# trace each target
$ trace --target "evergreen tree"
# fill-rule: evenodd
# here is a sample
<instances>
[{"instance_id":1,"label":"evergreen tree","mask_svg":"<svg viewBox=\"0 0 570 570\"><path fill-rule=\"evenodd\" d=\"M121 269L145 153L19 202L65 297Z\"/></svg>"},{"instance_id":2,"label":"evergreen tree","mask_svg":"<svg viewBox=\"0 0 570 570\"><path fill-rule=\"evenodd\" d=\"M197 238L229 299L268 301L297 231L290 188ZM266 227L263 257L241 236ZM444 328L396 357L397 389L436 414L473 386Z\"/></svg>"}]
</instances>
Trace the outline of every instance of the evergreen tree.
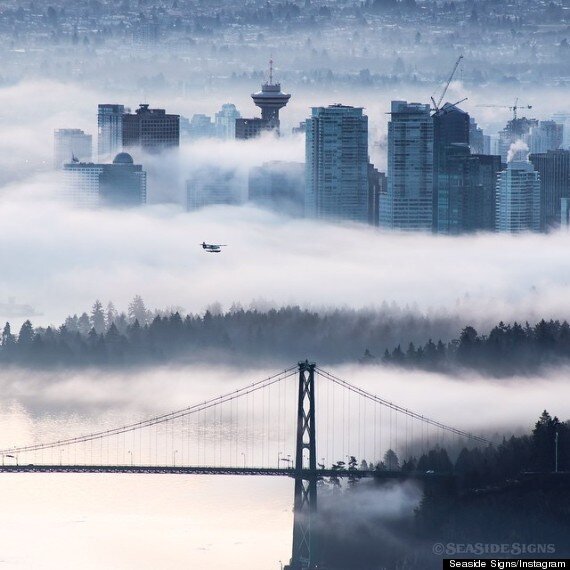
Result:
<instances>
[{"instance_id":1,"label":"evergreen tree","mask_svg":"<svg viewBox=\"0 0 570 570\"><path fill-rule=\"evenodd\" d=\"M114 322L118 330L121 334L126 334L128 327L128 323L127 316L124 312L120 312L122 313L118 314Z\"/></svg>"},{"instance_id":2,"label":"evergreen tree","mask_svg":"<svg viewBox=\"0 0 570 570\"><path fill-rule=\"evenodd\" d=\"M91 316L90 321L91 325L95 330L96 334L101 334L105 332L105 315L103 309L102 303L98 300L96 300L92 308Z\"/></svg>"},{"instance_id":3,"label":"evergreen tree","mask_svg":"<svg viewBox=\"0 0 570 570\"><path fill-rule=\"evenodd\" d=\"M130 323L133 323L137 319L139 323L142 326L146 325L148 321L149 315L143 300L140 295L136 295L132 301L129 305L128 310L128 318Z\"/></svg>"},{"instance_id":4,"label":"evergreen tree","mask_svg":"<svg viewBox=\"0 0 570 570\"><path fill-rule=\"evenodd\" d=\"M22 325L18 337L18 346L25 347L31 345L33 340L34 334L32 323L27 319Z\"/></svg>"},{"instance_id":5,"label":"evergreen tree","mask_svg":"<svg viewBox=\"0 0 570 570\"><path fill-rule=\"evenodd\" d=\"M392 449L388 449L384 455L383 462L386 467L387 471L396 471L400 470L400 466L399 459L396 453Z\"/></svg>"},{"instance_id":6,"label":"evergreen tree","mask_svg":"<svg viewBox=\"0 0 570 570\"><path fill-rule=\"evenodd\" d=\"M78 326L77 324L78 331L81 335L86 336L90 333L91 325L89 317L86 312L82 313L78 320Z\"/></svg>"},{"instance_id":7,"label":"evergreen tree","mask_svg":"<svg viewBox=\"0 0 570 570\"><path fill-rule=\"evenodd\" d=\"M79 330L79 326L78 322L79 320L76 314L74 314L73 317L67 317L64 323L64 325L69 332L76 332Z\"/></svg>"},{"instance_id":8,"label":"evergreen tree","mask_svg":"<svg viewBox=\"0 0 570 570\"><path fill-rule=\"evenodd\" d=\"M566 462L566 446L568 437L568 429L566 425L560 422L556 416L553 418L545 409L536 423L534 428L532 441L533 447L533 465L536 470L549 472L554 471L555 467L556 441L558 436L559 466Z\"/></svg>"},{"instance_id":9,"label":"evergreen tree","mask_svg":"<svg viewBox=\"0 0 570 570\"><path fill-rule=\"evenodd\" d=\"M6 322L6 323L3 330L1 341L3 347L9 347L15 344L15 340L14 336L11 332L11 328L9 322Z\"/></svg>"},{"instance_id":10,"label":"evergreen tree","mask_svg":"<svg viewBox=\"0 0 570 570\"><path fill-rule=\"evenodd\" d=\"M109 300L106 311L105 320L106 330L109 330L110 328L115 322L118 316L117 310L115 308L114 304Z\"/></svg>"}]
</instances>

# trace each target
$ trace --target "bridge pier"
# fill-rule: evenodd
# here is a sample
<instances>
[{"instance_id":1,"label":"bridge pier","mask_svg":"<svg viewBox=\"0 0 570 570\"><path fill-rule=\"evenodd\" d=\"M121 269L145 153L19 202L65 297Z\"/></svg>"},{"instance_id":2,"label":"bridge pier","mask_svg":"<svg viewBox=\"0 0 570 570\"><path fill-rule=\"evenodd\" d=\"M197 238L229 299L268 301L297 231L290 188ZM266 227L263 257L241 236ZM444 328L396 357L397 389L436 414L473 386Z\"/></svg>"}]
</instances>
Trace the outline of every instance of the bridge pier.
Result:
<instances>
[{"instance_id":1,"label":"bridge pier","mask_svg":"<svg viewBox=\"0 0 570 570\"><path fill-rule=\"evenodd\" d=\"M299 363L299 371L295 476L293 540L291 563L287 568L291 570L312 570L319 567L319 558L317 534L316 530L317 494L317 479L316 470L317 466L315 426L315 364L307 361Z\"/></svg>"}]
</instances>

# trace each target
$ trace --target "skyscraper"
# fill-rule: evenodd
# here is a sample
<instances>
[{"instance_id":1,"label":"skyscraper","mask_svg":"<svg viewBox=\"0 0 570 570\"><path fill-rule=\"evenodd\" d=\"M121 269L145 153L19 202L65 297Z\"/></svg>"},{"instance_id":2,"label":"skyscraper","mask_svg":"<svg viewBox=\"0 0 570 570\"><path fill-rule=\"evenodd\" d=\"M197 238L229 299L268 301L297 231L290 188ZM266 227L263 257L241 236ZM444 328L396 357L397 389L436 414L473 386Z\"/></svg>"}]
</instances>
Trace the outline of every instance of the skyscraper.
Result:
<instances>
[{"instance_id":1,"label":"skyscraper","mask_svg":"<svg viewBox=\"0 0 570 570\"><path fill-rule=\"evenodd\" d=\"M570 198L561 198L561 214L560 225L563 230L570 231Z\"/></svg>"},{"instance_id":2,"label":"skyscraper","mask_svg":"<svg viewBox=\"0 0 570 570\"><path fill-rule=\"evenodd\" d=\"M306 181L305 210L307 217L354 221L367 223L369 218L368 206L369 202L368 165L368 117L363 114L363 109L338 104L327 107L316 107L312 109L312 115L306 122Z\"/></svg>"},{"instance_id":3,"label":"skyscraper","mask_svg":"<svg viewBox=\"0 0 570 570\"><path fill-rule=\"evenodd\" d=\"M237 118L235 122L235 138L239 140L245 140L259 137L264 132L268 132L272 131L267 121L261 118L256 117L252 118Z\"/></svg>"},{"instance_id":4,"label":"skyscraper","mask_svg":"<svg viewBox=\"0 0 570 570\"><path fill-rule=\"evenodd\" d=\"M563 142L563 133L564 129L563 125L559 124L554 121L540 121L538 125L531 127L528 138L528 145L531 153L544 153L548 151L559 149Z\"/></svg>"},{"instance_id":5,"label":"skyscraper","mask_svg":"<svg viewBox=\"0 0 570 570\"><path fill-rule=\"evenodd\" d=\"M187 211L191 211L213 205L237 205L243 202L244 189L245 182L236 169L214 167L206 166L195 170L186 182Z\"/></svg>"},{"instance_id":6,"label":"skyscraper","mask_svg":"<svg viewBox=\"0 0 570 570\"><path fill-rule=\"evenodd\" d=\"M108 160L122 150L123 140L122 136L123 128L123 116L125 112L125 106L117 104L98 104L98 156L100 162Z\"/></svg>"},{"instance_id":7,"label":"skyscraper","mask_svg":"<svg viewBox=\"0 0 570 570\"><path fill-rule=\"evenodd\" d=\"M474 118L470 117L469 130L469 143L472 153L477 154L486 154L485 145L485 136L483 131L477 124Z\"/></svg>"},{"instance_id":8,"label":"skyscraper","mask_svg":"<svg viewBox=\"0 0 570 570\"><path fill-rule=\"evenodd\" d=\"M540 183L539 176L530 162L513 161L508 164L506 169L499 173L497 185L496 220L496 230L500 232L508 232L515 233L525 231L540 231Z\"/></svg>"},{"instance_id":9,"label":"skyscraper","mask_svg":"<svg viewBox=\"0 0 570 570\"><path fill-rule=\"evenodd\" d=\"M141 104L134 114L126 113L123 117L122 144L125 149L137 147L148 153L155 153L170 148L179 146L180 135L179 128L179 115L167 114L164 109L151 109L148 104Z\"/></svg>"},{"instance_id":10,"label":"skyscraper","mask_svg":"<svg viewBox=\"0 0 570 570\"><path fill-rule=\"evenodd\" d=\"M566 149L570 149L570 114L565 112L560 112L552 115L552 120L559 124L563 126L563 138L561 148Z\"/></svg>"},{"instance_id":11,"label":"skyscraper","mask_svg":"<svg viewBox=\"0 0 570 570\"><path fill-rule=\"evenodd\" d=\"M79 129L59 129L54 131L54 167L58 169L62 168L65 163L71 162L74 158L81 161L90 161L92 158L92 136Z\"/></svg>"},{"instance_id":12,"label":"skyscraper","mask_svg":"<svg viewBox=\"0 0 570 570\"><path fill-rule=\"evenodd\" d=\"M377 226L379 225L379 216L380 202L382 197L386 195L387 188L387 181L386 174L375 168L373 164L369 163L368 168L369 196L368 194L368 221L370 225Z\"/></svg>"},{"instance_id":13,"label":"skyscraper","mask_svg":"<svg viewBox=\"0 0 570 570\"><path fill-rule=\"evenodd\" d=\"M187 134L190 139L210 138L215 136L215 126L210 117L203 114L194 114L189 122Z\"/></svg>"},{"instance_id":14,"label":"skyscraper","mask_svg":"<svg viewBox=\"0 0 570 570\"><path fill-rule=\"evenodd\" d=\"M499 154L501 155L501 159L505 162L507 162L509 150L512 144L518 141L523 141L528 145L531 128L538 126L539 121L535 119L528 119L525 117L517 118L508 121L506 127L499 134Z\"/></svg>"},{"instance_id":15,"label":"skyscraper","mask_svg":"<svg viewBox=\"0 0 570 570\"><path fill-rule=\"evenodd\" d=\"M380 201L380 225L387 228L403 230L416 230L431 231L433 223L433 125L429 105L402 101L392 101L391 110L391 119L388 126L388 190L385 198Z\"/></svg>"},{"instance_id":16,"label":"skyscraper","mask_svg":"<svg viewBox=\"0 0 570 570\"><path fill-rule=\"evenodd\" d=\"M467 158L467 178L464 191L463 210L463 232L488 231L494 231L496 226L496 199L497 177L501 169L501 159L499 155L473 154Z\"/></svg>"},{"instance_id":17,"label":"skyscraper","mask_svg":"<svg viewBox=\"0 0 570 570\"><path fill-rule=\"evenodd\" d=\"M215 116L215 129L217 137L223 139L236 139L236 120L242 116L234 104L227 103L222 105L221 109Z\"/></svg>"},{"instance_id":18,"label":"skyscraper","mask_svg":"<svg viewBox=\"0 0 570 570\"><path fill-rule=\"evenodd\" d=\"M457 234L462 232L463 194L466 181L466 160L470 153L470 119L469 115L454 105L447 103L432 115L434 130L433 134L434 140L433 179L434 183L433 200L433 230L438 233L449 234Z\"/></svg>"},{"instance_id":19,"label":"skyscraper","mask_svg":"<svg viewBox=\"0 0 570 570\"><path fill-rule=\"evenodd\" d=\"M75 205L83 207L96 207L100 205L99 186L99 178L103 168L103 164L85 163L74 161L63 166L64 176L64 197Z\"/></svg>"},{"instance_id":20,"label":"skyscraper","mask_svg":"<svg viewBox=\"0 0 570 570\"><path fill-rule=\"evenodd\" d=\"M448 145L445 149L445 160L438 170L434 194L434 232L449 235L458 235L464 231L464 224L465 204L469 181L469 168L470 150L468 145L459 143Z\"/></svg>"},{"instance_id":21,"label":"skyscraper","mask_svg":"<svg viewBox=\"0 0 570 570\"><path fill-rule=\"evenodd\" d=\"M570 198L570 150L552 150L544 153L531 154L529 159L533 166L540 176L541 200L541 229L548 230L556 227L559 225L561 217L561 200L564 198Z\"/></svg>"},{"instance_id":22,"label":"skyscraper","mask_svg":"<svg viewBox=\"0 0 570 570\"><path fill-rule=\"evenodd\" d=\"M119 153L115 158L112 164L104 164L84 163L76 161L64 165L65 187L67 197L77 205L89 207L105 206L114 207L127 207L140 205L146 203L146 174L141 165L135 165L131 156L126 153Z\"/></svg>"},{"instance_id":23,"label":"skyscraper","mask_svg":"<svg viewBox=\"0 0 570 570\"><path fill-rule=\"evenodd\" d=\"M146 203L147 193L146 174L141 165L135 165L133 159L129 153L122 152L115 157L112 164L104 164L99 180L99 193L101 205L112 207L128 207L141 205Z\"/></svg>"},{"instance_id":24,"label":"skyscraper","mask_svg":"<svg viewBox=\"0 0 570 570\"><path fill-rule=\"evenodd\" d=\"M298 217L302 217L304 213L305 179L305 163L273 161L251 169L249 175L248 196L250 201L261 207Z\"/></svg>"}]
</instances>

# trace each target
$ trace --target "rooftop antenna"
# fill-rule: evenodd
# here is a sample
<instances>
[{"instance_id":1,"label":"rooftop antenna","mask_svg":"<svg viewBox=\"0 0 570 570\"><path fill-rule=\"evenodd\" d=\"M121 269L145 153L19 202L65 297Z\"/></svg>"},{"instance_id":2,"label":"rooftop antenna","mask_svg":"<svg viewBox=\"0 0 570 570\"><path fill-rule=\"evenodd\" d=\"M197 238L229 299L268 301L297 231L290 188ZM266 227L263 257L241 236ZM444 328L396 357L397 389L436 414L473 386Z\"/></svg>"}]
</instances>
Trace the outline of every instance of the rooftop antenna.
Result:
<instances>
[{"instance_id":1,"label":"rooftop antenna","mask_svg":"<svg viewBox=\"0 0 570 570\"><path fill-rule=\"evenodd\" d=\"M272 85L273 85L273 63L272 56L269 61L269 84Z\"/></svg>"}]
</instances>

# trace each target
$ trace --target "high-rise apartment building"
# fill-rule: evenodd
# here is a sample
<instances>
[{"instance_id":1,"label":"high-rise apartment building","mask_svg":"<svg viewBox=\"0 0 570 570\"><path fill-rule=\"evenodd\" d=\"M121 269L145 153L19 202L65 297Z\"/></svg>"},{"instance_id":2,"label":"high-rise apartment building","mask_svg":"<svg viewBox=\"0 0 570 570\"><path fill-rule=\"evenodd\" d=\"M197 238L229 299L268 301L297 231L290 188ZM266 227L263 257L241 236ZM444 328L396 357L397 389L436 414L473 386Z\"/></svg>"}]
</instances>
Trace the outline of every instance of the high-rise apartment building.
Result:
<instances>
[{"instance_id":1,"label":"high-rise apartment building","mask_svg":"<svg viewBox=\"0 0 570 570\"><path fill-rule=\"evenodd\" d=\"M76 159L80 161L90 161L92 158L92 136L79 129L59 129L54 131L54 167L58 169L62 168L64 164L69 163Z\"/></svg>"},{"instance_id":2,"label":"high-rise apartment building","mask_svg":"<svg viewBox=\"0 0 570 570\"><path fill-rule=\"evenodd\" d=\"M402 101L392 101L391 110L391 119L388 126L388 190L385 199L380 201L380 225L387 228L402 230L416 230L431 231L433 223L433 152L434 130L429 105Z\"/></svg>"},{"instance_id":3,"label":"high-rise apartment building","mask_svg":"<svg viewBox=\"0 0 570 570\"><path fill-rule=\"evenodd\" d=\"M570 150L553 150L543 153L531 154L529 159L534 168L539 174L540 178L541 198L540 202L541 206L541 229L548 230L556 227L560 224L561 216L561 200L564 198L570 198Z\"/></svg>"},{"instance_id":4,"label":"high-rise apartment building","mask_svg":"<svg viewBox=\"0 0 570 570\"><path fill-rule=\"evenodd\" d=\"M164 109L151 109L148 104L141 104L134 114L128 113L123 114L122 144L124 149L137 148L149 153L155 153L169 148L178 147L180 138L179 115L167 114Z\"/></svg>"},{"instance_id":5,"label":"high-rise apartment building","mask_svg":"<svg viewBox=\"0 0 570 570\"><path fill-rule=\"evenodd\" d=\"M135 165L131 156L126 153L119 153L115 158L112 164L104 164L84 163L76 161L64 165L64 178L67 198L78 205L88 207L108 206L113 207L128 207L140 205L146 203L146 174L141 165Z\"/></svg>"},{"instance_id":6,"label":"high-rise apartment building","mask_svg":"<svg viewBox=\"0 0 570 570\"><path fill-rule=\"evenodd\" d=\"M540 231L540 184L539 175L533 168L531 162L513 161L508 164L506 169L499 173L497 182L496 215L496 230L500 232L507 232L516 233L526 231Z\"/></svg>"},{"instance_id":7,"label":"high-rise apartment building","mask_svg":"<svg viewBox=\"0 0 570 570\"><path fill-rule=\"evenodd\" d=\"M315 107L306 122L306 179L305 212L308 217L329 219L338 221L345 220L367 223L369 219L368 144L368 117L362 113L364 109L338 104L325 107Z\"/></svg>"},{"instance_id":8,"label":"high-rise apartment building","mask_svg":"<svg viewBox=\"0 0 570 570\"><path fill-rule=\"evenodd\" d=\"M125 105L113 104L98 104L98 159L100 163L109 160L118 153L122 151L123 143L123 116L125 112Z\"/></svg>"}]
</instances>

